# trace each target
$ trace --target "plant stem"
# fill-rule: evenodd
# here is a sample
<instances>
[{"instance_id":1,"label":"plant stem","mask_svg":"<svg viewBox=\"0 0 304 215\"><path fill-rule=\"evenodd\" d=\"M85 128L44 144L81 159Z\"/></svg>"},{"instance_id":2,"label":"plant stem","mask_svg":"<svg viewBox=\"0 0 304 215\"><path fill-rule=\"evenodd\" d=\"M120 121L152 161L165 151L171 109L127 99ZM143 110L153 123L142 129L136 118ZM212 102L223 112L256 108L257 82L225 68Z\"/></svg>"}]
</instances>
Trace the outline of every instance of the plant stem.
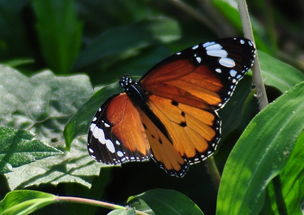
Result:
<instances>
[{"instance_id":1,"label":"plant stem","mask_svg":"<svg viewBox=\"0 0 304 215\"><path fill-rule=\"evenodd\" d=\"M88 199L77 197L61 196L57 196L57 201L62 201L67 202L78 203L90 205L97 206L110 209L126 209L128 208L120 205L118 205L101 201L93 200L92 199ZM138 215L149 215L146 213L141 211L135 210L135 213Z\"/></svg>"},{"instance_id":2,"label":"plant stem","mask_svg":"<svg viewBox=\"0 0 304 215\"><path fill-rule=\"evenodd\" d=\"M257 52L255 62L253 66L253 81L255 86L258 102L259 100L259 107L261 111L264 108L268 105L268 99L266 93L266 91L261 74L259 58ZM244 36L254 42L254 38L248 10L247 4L245 0L238 0L238 6L242 23L243 28Z\"/></svg>"}]
</instances>

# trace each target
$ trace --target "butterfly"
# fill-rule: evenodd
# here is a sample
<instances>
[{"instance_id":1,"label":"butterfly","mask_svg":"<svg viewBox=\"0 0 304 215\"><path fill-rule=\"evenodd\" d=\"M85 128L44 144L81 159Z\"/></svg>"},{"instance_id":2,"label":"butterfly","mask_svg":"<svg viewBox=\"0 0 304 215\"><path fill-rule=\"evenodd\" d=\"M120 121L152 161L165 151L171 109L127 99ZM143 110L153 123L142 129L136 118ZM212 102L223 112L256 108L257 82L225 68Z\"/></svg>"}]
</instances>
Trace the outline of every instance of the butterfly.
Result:
<instances>
[{"instance_id":1,"label":"butterfly","mask_svg":"<svg viewBox=\"0 0 304 215\"><path fill-rule=\"evenodd\" d=\"M199 44L176 53L151 68L138 82L127 76L122 77L118 83L125 91L109 98L98 110L89 126L88 139L88 151L91 157L100 162L110 165L116 165L128 162L139 162L152 159L169 174L178 177L183 177L190 165L198 163L208 158L216 150L221 134L221 121L217 113L226 103L232 95L238 82L242 79L247 70L253 66L255 55L254 45L250 40L240 37L233 37Z\"/></svg>"}]
</instances>

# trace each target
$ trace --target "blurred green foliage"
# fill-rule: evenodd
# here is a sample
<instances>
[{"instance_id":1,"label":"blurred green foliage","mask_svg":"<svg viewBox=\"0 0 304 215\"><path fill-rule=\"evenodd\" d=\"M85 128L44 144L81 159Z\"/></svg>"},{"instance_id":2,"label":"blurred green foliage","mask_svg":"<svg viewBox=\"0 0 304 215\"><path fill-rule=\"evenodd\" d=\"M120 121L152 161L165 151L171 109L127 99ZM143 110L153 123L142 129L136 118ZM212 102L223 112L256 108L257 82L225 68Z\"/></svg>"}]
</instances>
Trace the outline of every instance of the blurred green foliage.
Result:
<instances>
[{"instance_id":1,"label":"blurred green foliage","mask_svg":"<svg viewBox=\"0 0 304 215\"><path fill-rule=\"evenodd\" d=\"M183 207L194 214L228 214L240 214L245 211L249 214L283 214L284 210L291 214L301 214L300 207L303 202L303 182L303 165L298 164L303 157L303 122L296 118L303 115L304 47L304 6L303 1L248 1L263 76L270 101L280 97L275 103L259 114L255 93L251 86L251 73L240 82L235 93L228 104L219 113L223 121L223 137L215 157L220 170L225 169L218 199L217 191L204 164L194 165L183 179L172 178L164 173L152 162L140 164L128 164L120 168L104 168L88 156L86 146L86 133L91 119L99 105L112 95L120 91L116 81L124 74L140 77L154 65L171 54L195 44L223 37L242 35L240 16L234 1L212 0L182 1L200 14L200 18L169 0L9 0L0 0L0 174L0 195L1 199L11 190L25 188L63 195L69 195L109 201L124 205L129 196L133 196L129 203L136 209L159 214L173 204L171 209ZM59 204L40 209L33 214L107 214L110 210L74 204ZM133 210L114 210L110 214L134 214ZM278 190L286 203L278 203ZM282 184L270 183L274 177ZM176 214L186 214L182 211L175 210ZM14 203L6 200L0 204ZM175 189L175 191L155 188Z\"/></svg>"}]
</instances>

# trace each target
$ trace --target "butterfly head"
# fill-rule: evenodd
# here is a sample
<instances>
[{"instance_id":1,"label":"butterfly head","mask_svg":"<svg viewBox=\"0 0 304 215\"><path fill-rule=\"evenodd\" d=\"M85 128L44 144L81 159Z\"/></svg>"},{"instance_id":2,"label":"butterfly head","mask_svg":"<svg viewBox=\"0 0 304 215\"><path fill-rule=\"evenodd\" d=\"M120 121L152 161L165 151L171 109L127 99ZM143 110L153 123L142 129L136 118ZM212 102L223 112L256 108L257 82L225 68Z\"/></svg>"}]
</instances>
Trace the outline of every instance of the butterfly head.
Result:
<instances>
[{"instance_id":1,"label":"butterfly head","mask_svg":"<svg viewBox=\"0 0 304 215\"><path fill-rule=\"evenodd\" d=\"M124 76L120 79L119 84L125 91L128 91L131 85L135 84L135 80L134 82L133 79L131 77L127 76Z\"/></svg>"}]
</instances>

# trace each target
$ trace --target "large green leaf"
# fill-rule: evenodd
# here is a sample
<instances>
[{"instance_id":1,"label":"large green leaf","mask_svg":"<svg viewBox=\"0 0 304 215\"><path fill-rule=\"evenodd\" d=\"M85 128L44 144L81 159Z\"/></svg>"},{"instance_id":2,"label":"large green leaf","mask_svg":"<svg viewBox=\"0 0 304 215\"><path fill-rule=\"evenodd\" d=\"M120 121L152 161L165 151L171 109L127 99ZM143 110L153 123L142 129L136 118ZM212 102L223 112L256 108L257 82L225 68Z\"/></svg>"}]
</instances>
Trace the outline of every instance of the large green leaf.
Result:
<instances>
[{"instance_id":1,"label":"large green leaf","mask_svg":"<svg viewBox=\"0 0 304 215\"><path fill-rule=\"evenodd\" d=\"M92 87L87 76L83 75L78 75L62 77L56 76L48 70L37 74L29 78L23 75L17 71L5 66L0 65L0 95L1 99L0 106L0 126L12 127L16 129L27 129L39 137L36 137L51 146L63 146L63 137L62 133L64 126L67 121L78 109L93 93Z\"/></svg>"},{"instance_id":2,"label":"large green leaf","mask_svg":"<svg viewBox=\"0 0 304 215\"><path fill-rule=\"evenodd\" d=\"M132 56L138 49L143 48L156 43L157 42L169 42L178 39L180 36L180 30L178 26L177 22L171 19L163 17L164 18L160 18L142 21L134 24L127 25L120 27L116 27L108 30L89 43L87 47L83 50L77 62L76 68L82 68L89 65L97 62L104 59L103 63L106 63L110 60L107 58L111 57L110 61L114 61L113 57L117 58L127 54Z\"/></svg>"},{"instance_id":3,"label":"large green leaf","mask_svg":"<svg viewBox=\"0 0 304 215\"><path fill-rule=\"evenodd\" d=\"M8 67L0 66L0 94L1 98L0 107L0 125L17 129L24 129L34 134L36 139L49 145L58 148L63 149L65 145L64 143L63 130L65 125L69 119L89 98L93 92L92 87L87 76L83 75L78 75L62 77L56 76L49 71L45 71L37 74L29 78ZM91 178L99 174L100 165L89 157L87 153L85 138L79 137L70 151L63 155L59 155L44 159L15 168L10 169L14 172L5 174L11 189L43 183L57 184L61 182L77 182L86 186L90 186ZM8 163L0 165L10 165Z\"/></svg>"},{"instance_id":4,"label":"large green leaf","mask_svg":"<svg viewBox=\"0 0 304 215\"><path fill-rule=\"evenodd\" d=\"M303 97L304 93L304 81L290 90L267 107L252 120L233 149L226 163L223 173L219 191L217 205L217 214L258 214L262 204L264 189L272 178L279 174L286 162L294 146L296 140L304 128L304 101Z\"/></svg>"},{"instance_id":5,"label":"large green leaf","mask_svg":"<svg viewBox=\"0 0 304 215\"><path fill-rule=\"evenodd\" d=\"M82 34L82 23L76 18L76 12L73 0L32 0L33 6L37 21L36 26L42 53L49 67L54 71L60 73L67 73L72 67L80 49Z\"/></svg>"},{"instance_id":6,"label":"large green leaf","mask_svg":"<svg viewBox=\"0 0 304 215\"><path fill-rule=\"evenodd\" d=\"M264 79L265 84L275 87L281 91L282 92L286 91L287 90L300 82L304 81L304 73L291 66L265 53L261 51L258 52L258 53L261 65L263 79Z\"/></svg>"},{"instance_id":7,"label":"large green leaf","mask_svg":"<svg viewBox=\"0 0 304 215\"><path fill-rule=\"evenodd\" d=\"M95 0L87 0L85 1L75 1L78 5L79 10L78 11L80 16L84 21L89 29L88 34L90 36L97 34L102 30L113 28L113 26L120 26L146 19L152 16L156 17L162 15L158 9L154 7L151 7L150 0L136 0L132 1L118 0L101 0L103 1Z\"/></svg>"},{"instance_id":8,"label":"large green leaf","mask_svg":"<svg viewBox=\"0 0 304 215\"><path fill-rule=\"evenodd\" d=\"M73 144L70 151L62 155L55 156L40 160L33 163L16 168L12 172L5 174L8 184L11 189L27 187L47 183L54 185L58 185L59 183L68 182L78 183L83 185L87 187L91 187L91 183L93 179L93 176L99 175L101 165L90 157L88 154L86 146L86 138L78 138Z\"/></svg>"},{"instance_id":9,"label":"large green leaf","mask_svg":"<svg viewBox=\"0 0 304 215\"><path fill-rule=\"evenodd\" d=\"M283 199L287 210L287 214L302 215L301 207L304 197L304 165L303 166L304 155L303 151L304 145L304 133L303 131L300 137L299 137L287 163L282 171L279 175L280 185L276 184L276 186L272 186L271 193L272 209L277 215L281 214L281 212L277 205L276 201L276 197L273 189L278 189L282 194Z\"/></svg>"},{"instance_id":10,"label":"large green leaf","mask_svg":"<svg viewBox=\"0 0 304 215\"><path fill-rule=\"evenodd\" d=\"M174 190L158 189L153 189L155 190L150 190L138 195L130 197L128 201L132 206L139 207L138 202L140 200L144 201L153 211L156 215L183 215L187 214L196 215L203 215L203 213L197 205L193 201L183 194L179 192Z\"/></svg>"},{"instance_id":11,"label":"large green leaf","mask_svg":"<svg viewBox=\"0 0 304 215\"><path fill-rule=\"evenodd\" d=\"M35 139L33 135L26 131L22 130L18 130L10 128L4 128L0 127L0 174L10 172L14 168L48 157L60 154L62 154L62 152L53 147L44 144L40 141Z\"/></svg>"},{"instance_id":12,"label":"large green leaf","mask_svg":"<svg viewBox=\"0 0 304 215\"><path fill-rule=\"evenodd\" d=\"M0 201L0 214L3 215L26 215L31 213L56 201L56 196L46 193L37 191L23 190L17 190L11 192L6 195L4 199Z\"/></svg>"}]
</instances>

